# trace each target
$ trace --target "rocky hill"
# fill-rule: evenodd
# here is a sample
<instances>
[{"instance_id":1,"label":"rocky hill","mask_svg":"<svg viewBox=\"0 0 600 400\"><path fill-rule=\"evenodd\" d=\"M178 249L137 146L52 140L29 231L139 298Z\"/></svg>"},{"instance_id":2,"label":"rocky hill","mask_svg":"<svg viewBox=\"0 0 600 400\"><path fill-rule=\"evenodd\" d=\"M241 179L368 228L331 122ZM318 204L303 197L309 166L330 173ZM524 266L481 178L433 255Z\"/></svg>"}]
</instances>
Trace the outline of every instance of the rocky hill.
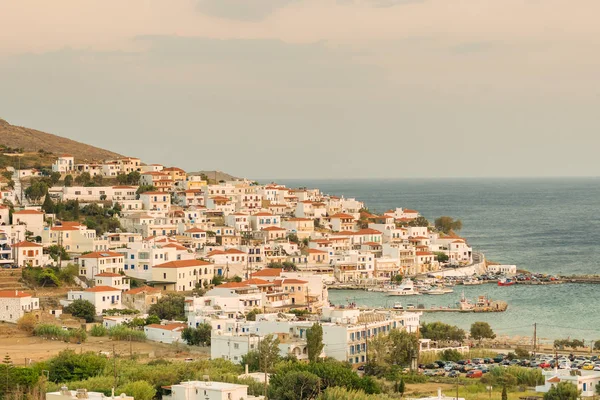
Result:
<instances>
[{"instance_id":1,"label":"rocky hill","mask_svg":"<svg viewBox=\"0 0 600 400\"><path fill-rule=\"evenodd\" d=\"M12 125L0 118L0 144L13 149L23 149L24 152L37 152L41 150L47 153L52 153L53 158L64 153L74 155L76 162L97 161L114 158L121 157L119 154L52 134L28 128Z\"/></svg>"}]
</instances>

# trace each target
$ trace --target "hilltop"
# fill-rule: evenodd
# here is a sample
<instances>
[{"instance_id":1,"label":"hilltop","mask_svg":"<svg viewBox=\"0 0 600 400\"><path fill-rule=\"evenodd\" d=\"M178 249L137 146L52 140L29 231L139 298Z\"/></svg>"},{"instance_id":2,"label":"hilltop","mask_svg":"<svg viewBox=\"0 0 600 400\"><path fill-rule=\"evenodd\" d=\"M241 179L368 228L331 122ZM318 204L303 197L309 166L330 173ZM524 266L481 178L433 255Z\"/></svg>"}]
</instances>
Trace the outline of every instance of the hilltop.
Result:
<instances>
[{"instance_id":1,"label":"hilltop","mask_svg":"<svg viewBox=\"0 0 600 400\"><path fill-rule=\"evenodd\" d=\"M116 153L52 134L33 129L13 125L0 118L0 144L13 149L22 149L26 153L33 153L40 152L40 164L45 165L49 159L54 160L58 155L66 153L74 156L76 162L95 161L99 161L107 159L123 157ZM48 153L52 153L53 157L48 157ZM39 150L43 150L44 154Z\"/></svg>"},{"instance_id":2,"label":"hilltop","mask_svg":"<svg viewBox=\"0 0 600 400\"><path fill-rule=\"evenodd\" d=\"M189 172L188 175L206 175L207 178L211 181L217 181L215 182L224 181L231 181L240 180L242 179L221 171L217 171L211 170L213 171L201 171Z\"/></svg>"}]
</instances>

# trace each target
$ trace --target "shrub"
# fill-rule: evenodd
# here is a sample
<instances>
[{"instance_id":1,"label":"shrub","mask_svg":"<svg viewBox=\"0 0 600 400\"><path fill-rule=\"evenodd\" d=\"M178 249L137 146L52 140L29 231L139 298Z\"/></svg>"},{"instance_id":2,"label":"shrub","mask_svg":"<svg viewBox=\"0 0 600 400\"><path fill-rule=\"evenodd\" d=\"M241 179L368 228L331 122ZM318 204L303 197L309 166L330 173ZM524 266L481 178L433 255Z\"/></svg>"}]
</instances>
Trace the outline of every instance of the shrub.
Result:
<instances>
[{"instance_id":1,"label":"shrub","mask_svg":"<svg viewBox=\"0 0 600 400\"><path fill-rule=\"evenodd\" d=\"M37 319L36 319L35 315L34 315L30 313L26 313L17 321L17 325L18 329L28 333L33 333L34 330L37 323Z\"/></svg>"},{"instance_id":2,"label":"shrub","mask_svg":"<svg viewBox=\"0 0 600 400\"><path fill-rule=\"evenodd\" d=\"M106 336L108 331L107 330L103 325L97 324L98 325L94 325L90 331L91 336L95 337L99 337Z\"/></svg>"},{"instance_id":3,"label":"shrub","mask_svg":"<svg viewBox=\"0 0 600 400\"><path fill-rule=\"evenodd\" d=\"M144 332L138 330L134 330L121 325L116 325L118 326L113 327L108 330L108 335L111 339L116 340L128 340L141 342L146 340L146 336Z\"/></svg>"}]
</instances>

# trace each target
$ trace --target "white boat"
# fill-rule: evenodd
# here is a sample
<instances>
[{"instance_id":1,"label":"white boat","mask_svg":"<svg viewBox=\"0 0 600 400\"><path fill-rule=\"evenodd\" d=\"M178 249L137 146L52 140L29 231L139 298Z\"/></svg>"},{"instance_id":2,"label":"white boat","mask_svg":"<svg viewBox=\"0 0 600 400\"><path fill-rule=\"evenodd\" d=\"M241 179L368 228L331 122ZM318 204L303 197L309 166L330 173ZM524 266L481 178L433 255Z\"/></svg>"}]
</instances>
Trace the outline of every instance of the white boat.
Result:
<instances>
[{"instance_id":1,"label":"white boat","mask_svg":"<svg viewBox=\"0 0 600 400\"><path fill-rule=\"evenodd\" d=\"M480 285L484 282L479 280L474 279L464 280L463 283L465 285Z\"/></svg>"},{"instance_id":2,"label":"white boat","mask_svg":"<svg viewBox=\"0 0 600 400\"><path fill-rule=\"evenodd\" d=\"M445 294L448 293L452 293L455 291L451 288L446 287L442 287L441 289Z\"/></svg>"},{"instance_id":3,"label":"white boat","mask_svg":"<svg viewBox=\"0 0 600 400\"><path fill-rule=\"evenodd\" d=\"M396 310L403 310L404 308L400 302L395 302L393 306L393 309Z\"/></svg>"},{"instance_id":4,"label":"white boat","mask_svg":"<svg viewBox=\"0 0 600 400\"><path fill-rule=\"evenodd\" d=\"M426 294L431 295L442 295L446 293L447 293L444 289L440 288L435 288L426 292Z\"/></svg>"},{"instance_id":5,"label":"white boat","mask_svg":"<svg viewBox=\"0 0 600 400\"><path fill-rule=\"evenodd\" d=\"M415 295L420 294L415 290L413 281L409 279L405 280L400 286L393 288L390 289L386 292L388 296L402 296Z\"/></svg>"}]
</instances>

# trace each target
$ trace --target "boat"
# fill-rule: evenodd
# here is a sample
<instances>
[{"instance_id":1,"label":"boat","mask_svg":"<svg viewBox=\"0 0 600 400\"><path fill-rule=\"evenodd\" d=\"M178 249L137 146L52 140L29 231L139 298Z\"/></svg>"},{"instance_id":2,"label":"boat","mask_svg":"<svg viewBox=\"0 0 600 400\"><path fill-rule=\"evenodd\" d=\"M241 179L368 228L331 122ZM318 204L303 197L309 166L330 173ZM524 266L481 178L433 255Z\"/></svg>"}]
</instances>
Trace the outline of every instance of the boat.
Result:
<instances>
[{"instance_id":1,"label":"boat","mask_svg":"<svg viewBox=\"0 0 600 400\"><path fill-rule=\"evenodd\" d=\"M426 292L426 294L431 295L442 295L446 293L447 292L443 289L438 287L433 289L432 289Z\"/></svg>"},{"instance_id":2,"label":"boat","mask_svg":"<svg viewBox=\"0 0 600 400\"><path fill-rule=\"evenodd\" d=\"M393 309L396 310L403 310L404 308L400 302L395 302L393 306Z\"/></svg>"},{"instance_id":3,"label":"boat","mask_svg":"<svg viewBox=\"0 0 600 400\"><path fill-rule=\"evenodd\" d=\"M516 283L515 281L508 278L502 278L498 280L498 286L511 286L515 284Z\"/></svg>"},{"instance_id":4,"label":"boat","mask_svg":"<svg viewBox=\"0 0 600 400\"><path fill-rule=\"evenodd\" d=\"M413 310L415 309L415 305L413 304L409 304L411 303L407 304L406 309L407 310Z\"/></svg>"},{"instance_id":5,"label":"boat","mask_svg":"<svg viewBox=\"0 0 600 400\"><path fill-rule=\"evenodd\" d=\"M463 281L463 285L479 285L483 284L483 281L482 281L475 279L471 279Z\"/></svg>"},{"instance_id":6,"label":"boat","mask_svg":"<svg viewBox=\"0 0 600 400\"><path fill-rule=\"evenodd\" d=\"M413 281L409 279L407 279L403 284L397 287L387 290L386 294L389 296L402 296L415 295L420 294L415 290Z\"/></svg>"}]
</instances>

